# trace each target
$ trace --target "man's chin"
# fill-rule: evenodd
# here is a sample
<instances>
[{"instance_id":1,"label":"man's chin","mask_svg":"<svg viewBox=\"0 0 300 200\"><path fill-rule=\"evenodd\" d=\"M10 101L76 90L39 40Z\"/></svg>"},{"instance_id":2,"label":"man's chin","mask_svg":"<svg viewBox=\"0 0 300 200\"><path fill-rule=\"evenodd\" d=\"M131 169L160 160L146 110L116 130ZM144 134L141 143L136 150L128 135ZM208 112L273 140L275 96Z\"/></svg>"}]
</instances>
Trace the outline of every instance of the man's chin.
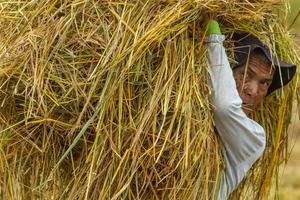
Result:
<instances>
[{"instance_id":1,"label":"man's chin","mask_svg":"<svg viewBox=\"0 0 300 200\"><path fill-rule=\"evenodd\" d=\"M252 113L254 109L252 105L247 104L243 104L242 107L242 108L244 112L247 116Z\"/></svg>"}]
</instances>

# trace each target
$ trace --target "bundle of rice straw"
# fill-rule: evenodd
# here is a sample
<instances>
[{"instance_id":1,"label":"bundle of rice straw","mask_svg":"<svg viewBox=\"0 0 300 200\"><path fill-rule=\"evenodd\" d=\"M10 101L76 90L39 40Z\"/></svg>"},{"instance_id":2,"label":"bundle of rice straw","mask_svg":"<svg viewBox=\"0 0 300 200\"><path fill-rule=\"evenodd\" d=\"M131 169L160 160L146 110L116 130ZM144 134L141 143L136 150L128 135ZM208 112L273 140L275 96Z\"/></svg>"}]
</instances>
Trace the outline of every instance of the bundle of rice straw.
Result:
<instances>
[{"instance_id":1,"label":"bundle of rice straw","mask_svg":"<svg viewBox=\"0 0 300 200\"><path fill-rule=\"evenodd\" d=\"M227 36L226 44L230 58L234 63L230 39L233 31L247 31L261 38L271 37L275 44L269 47L277 51L278 58L294 63L300 63L284 20L289 6L278 0L155 0L127 0L122 1L106 0L47 0L0 1L0 129L0 199L195 199L213 199L220 171L224 168L219 140L214 128L209 97L210 89L207 83L207 68L205 54L203 16L209 13L217 15L223 31ZM231 199L262 199L269 195L271 186L277 183L278 166L288 157L287 128L293 99L300 99L296 91L299 74L289 85L268 97L252 117L263 125L267 133L267 148L262 158L255 165L237 191L232 195Z\"/></svg>"}]
</instances>

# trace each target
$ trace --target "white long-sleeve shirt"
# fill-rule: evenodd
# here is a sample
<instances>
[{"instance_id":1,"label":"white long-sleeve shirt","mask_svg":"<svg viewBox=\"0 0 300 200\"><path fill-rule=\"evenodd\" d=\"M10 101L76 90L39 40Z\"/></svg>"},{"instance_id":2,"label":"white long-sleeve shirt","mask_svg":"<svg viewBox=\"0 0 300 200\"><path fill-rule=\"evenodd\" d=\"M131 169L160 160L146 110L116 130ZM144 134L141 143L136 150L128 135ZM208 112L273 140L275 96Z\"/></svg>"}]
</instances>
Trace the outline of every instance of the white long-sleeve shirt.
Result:
<instances>
[{"instance_id":1,"label":"white long-sleeve shirt","mask_svg":"<svg viewBox=\"0 0 300 200\"><path fill-rule=\"evenodd\" d=\"M264 129L256 122L246 116L242 109L242 101L238 93L233 75L223 44L225 37L222 35L209 35L206 39L208 51L207 53L208 61L208 65L210 73L210 77L209 81L213 90L211 97L211 101L213 105L213 111L215 124L223 146L223 153L225 164L225 169L223 178L220 181L219 195L218 200L225 200L231 192L235 190L253 164L262 154L265 148L265 136Z\"/></svg>"}]
</instances>

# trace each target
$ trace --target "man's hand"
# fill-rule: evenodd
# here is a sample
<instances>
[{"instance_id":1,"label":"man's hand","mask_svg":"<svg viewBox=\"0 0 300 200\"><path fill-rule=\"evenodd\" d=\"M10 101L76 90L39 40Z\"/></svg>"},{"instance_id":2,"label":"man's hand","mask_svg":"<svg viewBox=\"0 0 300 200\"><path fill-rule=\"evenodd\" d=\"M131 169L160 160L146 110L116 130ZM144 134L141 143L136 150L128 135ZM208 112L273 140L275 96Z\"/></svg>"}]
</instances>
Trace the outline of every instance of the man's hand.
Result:
<instances>
[{"instance_id":1,"label":"man's hand","mask_svg":"<svg viewBox=\"0 0 300 200\"><path fill-rule=\"evenodd\" d=\"M208 27L207 34L206 32L207 37L209 35L215 34L220 35L222 34L219 26L218 22L214 20L210 20L207 25Z\"/></svg>"},{"instance_id":2,"label":"man's hand","mask_svg":"<svg viewBox=\"0 0 300 200\"><path fill-rule=\"evenodd\" d=\"M203 13L200 20L200 24L204 25L204 29L206 30L206 36L214 34L221 35L222 35L219 25L218 21L218 17L216 13Z\"/></svg>"}]
</instances>

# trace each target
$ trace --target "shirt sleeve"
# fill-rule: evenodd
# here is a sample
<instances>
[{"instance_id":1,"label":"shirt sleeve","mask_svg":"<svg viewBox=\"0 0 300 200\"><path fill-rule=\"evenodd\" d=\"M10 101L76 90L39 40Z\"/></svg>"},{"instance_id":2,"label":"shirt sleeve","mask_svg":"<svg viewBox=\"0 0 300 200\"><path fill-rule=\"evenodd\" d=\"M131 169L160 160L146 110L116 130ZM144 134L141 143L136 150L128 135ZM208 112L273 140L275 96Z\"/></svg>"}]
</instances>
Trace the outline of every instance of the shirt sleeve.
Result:
<instances>
[{"instance_id":1,"label":"shirt sleeve","mask_svg":"<svg viewBox=\"0 0 300 200\"><path fill-rule=\"evenodd\" d=\"M213 90L211 97L215 125L222 142L225 165L225 184L223 188L226 196L228 196L237 187L253 164L263 153L265 146L265 134L263 128L256 122L246 116L242 109L242 101L238 93L233 75L223 44L225 37L222 35L210 35L206 37L207 47L208 69L209 69L210 77L208 80Z\"/></svg>"}]
</instances>

